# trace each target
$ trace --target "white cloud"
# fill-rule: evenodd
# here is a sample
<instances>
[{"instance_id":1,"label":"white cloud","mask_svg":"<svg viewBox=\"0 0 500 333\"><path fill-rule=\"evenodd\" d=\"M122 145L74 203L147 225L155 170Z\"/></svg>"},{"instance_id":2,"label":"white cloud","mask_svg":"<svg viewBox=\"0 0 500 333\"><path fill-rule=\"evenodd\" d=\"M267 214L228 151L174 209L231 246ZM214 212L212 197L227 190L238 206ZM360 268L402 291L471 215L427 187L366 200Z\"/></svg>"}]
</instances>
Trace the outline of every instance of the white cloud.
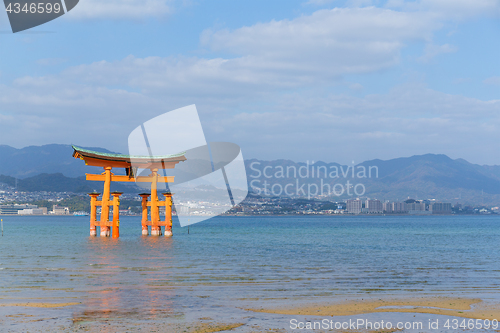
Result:
<instances>
[{"instance_id":1,"label":"white cloud","mask_svg":"<svg viewBox=\"0 0 500 333\"><path fill-rule=\"evenodd\" d=\"M73 10L68 13L68 18L81 19L92 19L96 18L103 19L142 19L150 17L161 17L171 13L173 9L173 0L96 0L81 0Z\"/></svg>"},{"instance_id":2,"label":"white cloud","mask_svg":"<svg viewBox=\"0 0 500 333\"><path fill-rule=\"evenodd\" d=\"M203 95L242 93L246 88L252 91L274 88L295 87L303 83L310 83L311 78L296 77L294 72L289 73L270 70L250 57L244 57L233 59L224 59L220 58L210 59L180 57L176 58L164 58L156 57L138 58L130 56L122 60L113 62L100 61L92 64L73 67L63 72L64 76L68 78L72 77L87 84L126 85L134 89L138 89L149 94L160 94L167 92L188 95L198 94Z\"/></svg>"},{"instance_id":3,"label":"white cloud","mask_svg":"<svg viewBox=\"0 0 500 333\"><path fill-rule=\"evenodd\" d=\"M154 57L138 58L131 56L119 61L109 62L103 61L69 68L62 75L73 77L85 84L125 85L139 91L161 94L166 91L184 95L192 95L196 92L202 95L215 94L251 93L333 83L346 74L376 72L398 64L401 50L409 43L416 40L427 42L426 53L421 59L427 61L438 54L455 51L454 47L448 44L437 46L432 43L433 33L442 26L434 15L422 12L406 12L371 7L367 8L337 8L330 10L320 10L310 15L302 16L292 20L271 21L233 30L203 31L200 43L216 52L220 51L234 56L222 58L174 57L166 58Z\"/></svg>"},{"instance_id":4,"label":"white cloud","mask_svg":"<svg viewBox=\"0 0 500 333\"><path fill-rule=\"evenodd\" d=\"M497 0L420 0L414 1L394 0L390 0L386 3L386 7L391 8L396 8L408 11L423 11L436 14L443 18L464 19L481 15L490 15L495 16L500 15L500 2Z\"/></svg>"},{"instance_id":5,"label":"white cloud","mask_svg":"<svg viewBox=\"0 0 500 333\"><path fill-rule=\"evenodd\" d=\"M308 16L304 16L291 20L272 21L234 30L205 31L201 37L202 44L208 46L214 51L222 51L242 56L246 63L269 72L281 73L279 72L293 73L298 77L306 77L313 74L316 78L330 79L333 77L350 73L367 73L390 67L398 63L401 50L407 42L415 40L431 41L433 32L442 25L427 14L421 13L408 13L370 7L368 8L337 8L330 10L320 10Z\"/></svg>"},{"instance_id":6,"label":"white cloud","mask_svg":"<svg viewBox=\"0 0 500 333\"><path fill-rule=\"evenodd\" d=\"M297 160L318 159L348 163L352 159L359 161L375 158L384 159L428 153L445 153L455 158L462 157L474 162L493 164L499 164L498 156L491 156L491 145L480 142L498 142L500 135L496 129L500 124L500 100L492 101L485 101L437 92L418 85L405 85L394 89L387 94L370 95L360 98L338 95L321 96L311 92L307 94L288 94L280 98L275 107L265 112L241 113L227 120L221 126L227 130L220 137L230 136L233 141L247 143L244 150L251 156L265 155L266 159L289 158ZM277 148L273 151L268 148L270 141Z\"/></svg>"},{"instance_id":7,"label":"white cloud","mask_svg":"<svg viewBox=\"0 0 500 333\"><path fill-rule=\"evenodd\" d=\"M40 77L21 77L6 85L0 85L0 142L18 146L36 143L68 142L125 151L128 133L139 124L159 114L186 105L196 103L210 140L232 141L241 144L247 157L309 159L319 158L334 161L397 157L405 153L443 152L483 163L500 163L483 142L498 142L500 135L495 129L500 125L500 101L485 101L437 92L421 86L400 86L388 93L358 97L324 92L333 82L348 74L377 72L398 63L401 50L412 41L424 41L428 45L424 59L454 49L449 45L432 45L433 34L442 24L435 13L420 11L406 12L370 7L323 10L291 20L273 21L233 30L205 31L201 39L204 46L233 56L211 58L189 57L129 57L116 61L103 61L71 67L57 74ZM102 8L85 17L110 17ZM361 89L362 85L353 83L350 89ZM130 1L129 6L137 5L139 1ZM152 1L166 6L166 2Z\"/></svg>"},{"instance_id":8,"label":"white cloud","mask_svg":"<svg viewBox=\"0 0 500 333\"><path fill-rule=\"evenodd\" d=\"M453 53L459 50L458 49L457 47L449 44L437 45L430 43L428 44L427 44L424 51L424 55L418 58L418 61L423 62L428 62L432 59L441 54L449 53Z\"/></svg>"},{"instance_id":9,"label":"white cloud","mask_svg":"<svg viewBox=\"0 0 500 333\"><path fill-rule=\"evenodd\" d=\"M500 76L494 76L489 78L488 78L483 81L483 83L491 85L500 85Z\"/></svg>"},{"instance_id":10,"label":"white cloud","mask_svg":"<svg viewBox=\"0 0 500 333\"><path fill-rule=\"evenodd\" d=\"M352 90L362 90L364 88L361 84L357 83L352 83L354 84L350 84L349 87Z\"/></svg>"},{"instance_id":11,"label":"white cloud","mask_svg":"<svg viewBox=\"0 0 500 333\"><path fill-rule=\"evenodd\" d=\"M499 142L500 134L496 129L500 126L500 100L486 101L438 92L421 85L405 85L396 87L388 93L354 97L342 94L334 94L312 88L292 89L285 93L275 90L271 84L259 89L256 85L241 85L229 76L220 78L217 69L213 74L204 62L188 61L187 67L170 59L129 57L121 61L112 63L103 62L71 68L57 75L42 77L25 77L17 79L9 86L0 86L0 116L2 123L1 142L17 146L32 144L35 135L38 143L69 142L92 146L106 146L111 149L125 151L128 133L139 124L163 112L193 103L197 104L209 140L234 141L242 146L246 157L275 158L289 158L297 160L319 159L342 162L375 158L390 158L427 152L444 153L482 163L500 163L495 155L487 152L492 148L480 142Z\"/></svg>"},{"instance_id":12,"label":"white cloud","mask_svg":"<svg viewBox=\"0 0 500 333\"><path fill-rule=\"evenodd\" d=\"M337 0L309 0L304 4L307 5L312 5L321 6L332 3L333 2Z\"/></svg>"},{"instance_id":13,"label":"white cloud","mask_svg":"<svg viewBox=\"0 0 500 333\"><path fill-rule=\"evenodd\" d=\"M377 44L396 43L409 39L425 39L430 37L432 32L441 25L433 21L432 17L418 13L406 13L372 7L367 8L336 8L329 10L320 10L310 15L290 20L273 21L266 23L259 23L249 27L243 27L231 32L227 30L223 30L215 32L206 31L202 37L202 42L217 50L224 50L236 53L253 54L281 55L289 51L298 51L312 47L311 53L319 48L323 50L334 50L338 47L346 47L361 42Z\"/></svg>"},{"instance_id":14,"label":"white cloud","mask_svg":"<svg viewBox=\"0 0 500 333\"><path fill-rule=\"evenodd\" d=\"M500 2L497 0L420 0L421 9L443 13L443 15L464 18L478 15L489 14L496 15L500 13Z\"/></svg>"}]
</instances>

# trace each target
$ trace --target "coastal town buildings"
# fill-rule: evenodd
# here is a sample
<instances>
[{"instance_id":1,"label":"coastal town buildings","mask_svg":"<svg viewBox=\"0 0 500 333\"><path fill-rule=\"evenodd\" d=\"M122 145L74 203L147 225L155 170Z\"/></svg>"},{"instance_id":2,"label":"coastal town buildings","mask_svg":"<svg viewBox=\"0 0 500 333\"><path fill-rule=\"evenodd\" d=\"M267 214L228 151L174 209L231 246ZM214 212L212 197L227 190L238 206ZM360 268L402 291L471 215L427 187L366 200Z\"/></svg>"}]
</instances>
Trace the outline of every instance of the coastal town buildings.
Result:
<instances>
[{"instance_id":1,"label":"coastal town buildings","mask_svg":"<svg viewBox=\"0 0 500 333\"><path fill-rule=\"evenodd\" d=\"M451 203L444 203L437 202L430 204L429 209L432 213L433 214L447 214L451 213L452 209Z\"/></svg>"},{"instance_id":2,"label":"coastal town buildings","mask_svg":"<svg viewBox=\"0 0 500 333\"><path fill-rule=\"evenodd\" d=\"M70 211L68 207L64 207L56 205L53 205L53 210L49 212L46 207L38 207L37 205L27 204L8 204L6 205L0 205L0 215L8 215L12 216L21 215L25 216L30 215L45 215L49 214L56 215L69 215Z\"/></svg>"},{"instance_id":3,"label":"coastal town buildings","mask_svg":"<svg viewBox=\"0 0 500 333\"><path fill-rule=\"evenodd\" d=\"M347 212L354 214L359 214L362 212L363 206L363 201L359 200L360 199L356 199L354 200L347 200L346 207Z\"/></svg>"},{"instance_id":4,"label":"coastal town buildings","mask_svg":"<svg viewBox=\"0 0 500 333\"><path fill-rule=\"evenodd\" d=\"M26 204L12 204L8 205L0 205L0 215L26 215L26 212L34 209L38 209L38 206L34 205Z\"/></svg>"},{"instance_id":5,"label":"coastal town buildings","mask_svg":"<svg viewBox=\"0 0 500 333\"><path fill-rule=\"evenodd\" d=\"M382 203L378 200L374 199L367 199L364 204L364 207L362 211L365 213L371 214L375 213L375 214L384 212L383 211L383 207Z\"/></svg>"},{"instance_id":6,"label":"coastal town buildings","mask_svg":"<svg viewBox=\"0 0 500 333\"><path fill-rule=\"evenodd\" d=\"M496 205L473 205L457 202L453 204L434 199L424 200L388 201L378 200L374 198L354 198L347 200L325 200L325 198L312 198L270 197L253 194L249 194L247 198L239 205L229 211L224 215L309 215L376 214L409 214L410 210L415 214L500 214L500 208ZM85 206L88 202L88 195L84 193L60 192L23 192L7 186L0 184L0 215L8 215L27 216L68 214L72 213L77 216L89 215L89 210ZM189 214L196 215L198 211L212 206L216 207L217 203L193 201L175 202L173 214L185 215ZM135 193L124 193L121 198L124 205L120 212L120 216L141 214L141 206L140 197ZM160 209L160 215L164 216L164 210Z\"/></svg>"},{"instance_id":7,"label":"coastal town buildings","mask_svg":"<svg viewBox=\"0 0 500 333\"><path fill-rule=\"evenodd\" d=\"M452 207L451 203L436 202L429 200L421 200L419 201L411 199L404 202L391 202L387 201L382 203L378 200L368 199L364 201L357 199L353 200L347 200L347 213L354 214L366 213L371 214L375 213L414 214L418 215L433 214L452 214Z\"/></svg>"},{"instance_id":8,"label":"coastal town buildings","mask_svg":"<svg viewBox=\"0 0 500 333\"><path fill-rule=\"evenodd\" d=\"M69 215L70 213L70 211L68 207L64 207L56 205L53 205L53 209L50 213L50 214L57 215Z\"/></svg>"},{"instance_id":9,"label":"coastal town buildings","mask_svg":"<svg viewBox=\"0 0 500 333\"><path fill-rule=\"evenodd\" d=\"M42 207L38 208L32 208L20 210L18 211L18 215L47 215L47 208L45 207Z\"/></svg>"}]
</instances>

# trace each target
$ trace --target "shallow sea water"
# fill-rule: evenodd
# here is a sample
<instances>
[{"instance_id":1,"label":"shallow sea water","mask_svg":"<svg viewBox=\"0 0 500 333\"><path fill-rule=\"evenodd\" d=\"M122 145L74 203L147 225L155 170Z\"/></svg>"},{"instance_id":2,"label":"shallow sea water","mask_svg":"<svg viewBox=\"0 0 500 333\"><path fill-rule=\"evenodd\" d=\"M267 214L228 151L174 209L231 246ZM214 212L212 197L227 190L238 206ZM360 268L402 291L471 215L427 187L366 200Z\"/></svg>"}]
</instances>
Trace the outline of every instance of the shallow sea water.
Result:
<instances>
[{"instance_id":1,"label":"shallow sea water","mask_svg":"<svg viewBox=\"0 0 500 333\"><path fill-rule=\"evenodd\" d=\"M121 217L120 239L89 237L88 217L47 217L4 217L4 236L0 238L0 304L25 303L78 303L70 306L54 308L13 306L0 306L0 327L2 331L51 330L69 331L94 327L110 331L185 331L187 323L205 321L245 323L232 331L286 330L289 326L289 316L250 312L245 309L346 299L389 295L430 296L434 295L476 297L498 300L500 292L500 216L369 216L219 217L191 226L189 232L174 222L174 238L141 236L140 217ZM411 315L390 313L386 318L407 317ZM420 314L425 321L439 316ZM374 318L383 316L379 313L370 316Z\"/></svg>"}]
</instances>

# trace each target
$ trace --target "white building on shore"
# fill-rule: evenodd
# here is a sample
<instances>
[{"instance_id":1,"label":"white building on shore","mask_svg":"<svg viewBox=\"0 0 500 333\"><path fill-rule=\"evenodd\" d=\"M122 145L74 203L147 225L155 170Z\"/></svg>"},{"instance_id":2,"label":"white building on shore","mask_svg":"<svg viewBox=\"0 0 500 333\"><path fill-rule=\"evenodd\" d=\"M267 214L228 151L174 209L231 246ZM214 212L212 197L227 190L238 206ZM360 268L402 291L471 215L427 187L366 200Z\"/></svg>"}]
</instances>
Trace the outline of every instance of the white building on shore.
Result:
<instances>
[{"instance_id":1,"label":"white building on shore","mask_svg":"<svg viewBox=\"0 0 500 333\"><path fill-rule=\"evenodd\" d=\"M47 209L46 207L43 207L39 208L31 208L20 210L18 211L18 215L47 215Z\"/></svg>"},{"instance_id":2,"label":"white building on shore","mask_svg":"<svg viewBox=\"0 0 500 333\"><path fill-rule=\"evenodd\" d=\"M57 215L69 215L70 213L70 211L68 207L64 207L56 205L53 205L53 209L50 213L50 214Z\"/></svg>"}]
</instances>

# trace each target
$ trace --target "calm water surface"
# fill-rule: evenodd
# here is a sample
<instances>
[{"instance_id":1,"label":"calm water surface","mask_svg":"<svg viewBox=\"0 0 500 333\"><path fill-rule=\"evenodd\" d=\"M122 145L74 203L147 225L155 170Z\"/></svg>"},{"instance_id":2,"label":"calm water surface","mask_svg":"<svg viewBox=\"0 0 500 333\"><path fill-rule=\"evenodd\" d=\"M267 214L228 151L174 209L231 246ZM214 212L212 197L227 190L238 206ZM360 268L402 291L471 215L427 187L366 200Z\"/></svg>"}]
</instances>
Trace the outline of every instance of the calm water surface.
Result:
<instances>
[{"instance_id":1,"label":"calm water surface","mask_svg":"<svg viewBox=\"0 0 500 333\"><path fill-rule=\"evenodd\" d=\"M191 309L210 308L230 312L228 305L239 306L250 300L309 299L347 295L408 294L436 294L499 295L500 282L500 216L453 216L287 217L219 217L190 227L190 232L174 224L174 238L141 236L140 217L121 217L120 239L89 237L88 217L48 217L4 217L4 236L0 238L0 302L5 303L33 301L42 302L80 302L81 306L68 310L73 317L101 311L115 311L129 317L182 316Z\"/></svg>"}]
</instances>

